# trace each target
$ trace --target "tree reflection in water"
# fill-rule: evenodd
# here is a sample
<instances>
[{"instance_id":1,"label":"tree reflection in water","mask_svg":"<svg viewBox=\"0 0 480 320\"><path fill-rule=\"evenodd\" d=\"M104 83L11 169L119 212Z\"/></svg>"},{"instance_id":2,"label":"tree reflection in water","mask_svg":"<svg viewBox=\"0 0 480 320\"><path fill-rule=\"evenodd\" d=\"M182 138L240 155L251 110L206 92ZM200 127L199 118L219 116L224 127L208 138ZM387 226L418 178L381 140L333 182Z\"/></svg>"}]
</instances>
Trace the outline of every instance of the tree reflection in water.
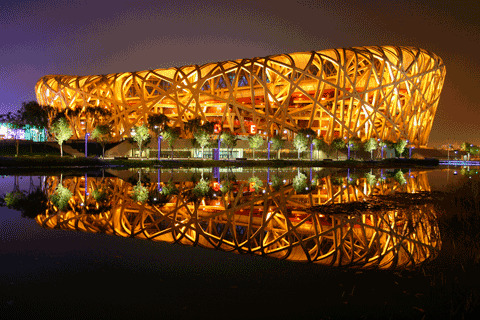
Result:
<instances>
[{"instance_id":1,"label":"tree reflection in water","mask_svg":"<svg viewBox=\"0 0 480 320\"><path fill-rule=\"evenodd\" d=\"M350 210L342 214L317 212L311 209L333 204L360 203L375 196L404 192L430 191L425 172L416 172L403 185L393 178L386 177L386 182L372 185L371 179L361 178L351 181L344 177L316 176L316 187L308 192L296 191L295 182L271 185L258 179L252 192L251 181L228 179L229 187L222 189L214 185L217 181L202 179L197 183L189 181L179 182L170 181L159 190L157 183L145 183L143 187L148 190L148 200L144 202L135 201L131 196L133 185L119 178L88 178L88 185L86 190L83 177L69 177L64 179L63 184L73 195L69 201L70 206L63 212L51 205L35 220L43 227L106 233L115 235L191 245L302 262L312 262L326 265L365 268L413 268L436 256L441 245L436 214L433 205L427 203L395 208L385 206L357 214ZM86 201L85 192L87 190L100 190L109 196L100 203L91 196ZM59 184L58 177L49 177L47 181L47 194L52 194ZM102 211L94 215L88 214L86 208L93 206L99 210L103 202ZM176 192L162 192L172 189Z\"/></svg>"}]
</instances>

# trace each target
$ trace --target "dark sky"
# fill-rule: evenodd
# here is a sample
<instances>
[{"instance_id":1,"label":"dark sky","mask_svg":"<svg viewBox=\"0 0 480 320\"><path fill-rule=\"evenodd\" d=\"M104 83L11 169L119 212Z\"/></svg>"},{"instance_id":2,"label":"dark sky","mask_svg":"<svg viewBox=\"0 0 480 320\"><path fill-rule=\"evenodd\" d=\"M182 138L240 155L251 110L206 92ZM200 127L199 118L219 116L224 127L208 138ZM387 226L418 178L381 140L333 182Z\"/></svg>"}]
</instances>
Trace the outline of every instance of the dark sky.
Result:
<instances>
[{"instance_id":1,"label":"dark sky","mask_svg":"<svg viewBox=\"0 0 480 320\"><path fill-rule=\"evenodd\" d=\"M275 1L223 0L144 1L60 0L7 1L0 0L0 114L18 109L22 102L35 99L34 85L41 76L49 74L69 74L76 75L103 74L178 66L244 58L260 57L274 54L357 46L380 45L416 46L436 53L443 59L447 70L446 79L430 138L429 146L434 146L451 141L467 140L480 145L480 103L477 97L480 93L480 29L479 25L480 5L478 1L395 1L279 0Z\"/></svg>"}]
</instances>

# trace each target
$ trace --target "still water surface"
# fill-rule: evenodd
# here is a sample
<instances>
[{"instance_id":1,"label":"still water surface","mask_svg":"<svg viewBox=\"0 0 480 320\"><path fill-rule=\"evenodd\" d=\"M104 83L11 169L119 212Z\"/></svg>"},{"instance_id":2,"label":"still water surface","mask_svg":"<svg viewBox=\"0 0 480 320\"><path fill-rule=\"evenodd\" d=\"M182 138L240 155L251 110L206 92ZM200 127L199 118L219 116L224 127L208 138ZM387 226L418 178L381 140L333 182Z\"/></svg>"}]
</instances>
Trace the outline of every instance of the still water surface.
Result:
<instances>
[{"instance_id":1,"label":"still water surface","mask_svg":"<svg viewBox=\"0 0 480 320\"><path fill-rule=\"evenodd\" d=\"M386 269L393 270L412 269L436 258L442 248L437 212L428 197L430 192L441 190L468 175L475 175L477 169L413 170L378 170L368 171L313 168L309 169L287 168L238 168L232 169L213 168L207 169L137 170L106 170L95 174L0 177L0 193L12 209L0 208L0 243L4 257L23 257L43 250L55 255L51 248L64 252L71 250L73 254L97 257L101 241L111 241L104 235L151 240L143 244L136 242L138 265L145 265L155 244L160 245L159 252L166 253L164 245L184 245L199 248L217 249L235 257L235 253L257 256L336 267L352 267L358 269ZM20 265L7 263L2 267L3 280L11 283L23 281L15 276ZM69 235L92 234L87 242L70 244L70 248L59 245L58 240L68 243ZM31 281L34 274L40 274L33 264L21 265L24 281ZM209 251L201 251L196 266L214 264ZM0 303L14 304L15 299L6 297ZM172 253L162 259L174 261L178 258ZM124 242L117 242L115 246L129 245ZM142 261L142 249L145 257Z\"/></svg>"}]
</instances>

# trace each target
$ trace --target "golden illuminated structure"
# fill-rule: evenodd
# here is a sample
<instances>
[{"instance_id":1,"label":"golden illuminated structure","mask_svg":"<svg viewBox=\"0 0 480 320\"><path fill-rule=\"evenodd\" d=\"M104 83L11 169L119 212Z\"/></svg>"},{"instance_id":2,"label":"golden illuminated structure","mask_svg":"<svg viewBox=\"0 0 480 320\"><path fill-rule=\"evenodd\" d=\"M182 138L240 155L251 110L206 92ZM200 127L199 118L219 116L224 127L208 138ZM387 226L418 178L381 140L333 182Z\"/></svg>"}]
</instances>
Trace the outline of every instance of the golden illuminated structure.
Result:
<instances>
[{"instance_id":1,"label":"golden illuminated structure","mask_svg":"<svg viewBox=\"0 0 480 320\"><path fill-rule=\"evenodd\" d=\"M185 122L196 118L216 123L222 128L243 135L259 133L269 135L286 133L290 140L299 129L310 128L330 142L335 138L357 136L364 140L370 138L397 140L404 139L417 146L426 146L432 126L445 76L445 65L437 55L419 48L389 46L375 47L371 46L274 55L261 58L243 59L172 68L89 76L50 75L42 77L36 84L37 101L41 104L55 106L58 110L71 109L80 110L80 117L73 119L75 129L74 138L84 137L86 128L93 128L98 119L81 113L91 107L104 107L113 113L109 120L115 129L115 138L130 137L132 126L145 124L149 115L164 114L171 120L170 125L183 128Z\"/></svg>"},{"instance_id":2,"label":"golden illuminated structure","mask_svg":"<svg viewBox=\"0 0 480 320\"><path fill-rule=\"evenodd\" d=\"M425 172L416 172L403 183L391 182L368 183L364 177L349 184L346 178L334 181L329 177L319 179L313 193L299 194L291 183L276 187L268 186L254 191L246 181L237 181L231 191L217 197L191 199L193 182L177 182L178 194L166 197L162 203L140 202L132 200L132 184L117 178L88 178L86 187L84 177L72 177L64 179L62 185L73 193L66 211L60 211L51 202L46 213L35 218L38 224L45 228L72 230L107 234L211 248L239 253L245 253L302 262L312 262L326 265L365 268L411 268L435 257L441 245L436 216L432 204L415 205L409 208L388 209L360 214L340 214L334 215L315 213L308 209L315 204L343 203L365 199L375 194L390 194L398 191L409 192L416 190L429 190ZM85 197L85 192L92 193L100 189L108 194L108 199L101 205L90 196ZM49 177L47 189L51 195L60 181L58 177ZM158 195L158 184L152 183L148 188L149 192ZM215 181L210 187L215 188Z\"/></svg>"}]
</instances>

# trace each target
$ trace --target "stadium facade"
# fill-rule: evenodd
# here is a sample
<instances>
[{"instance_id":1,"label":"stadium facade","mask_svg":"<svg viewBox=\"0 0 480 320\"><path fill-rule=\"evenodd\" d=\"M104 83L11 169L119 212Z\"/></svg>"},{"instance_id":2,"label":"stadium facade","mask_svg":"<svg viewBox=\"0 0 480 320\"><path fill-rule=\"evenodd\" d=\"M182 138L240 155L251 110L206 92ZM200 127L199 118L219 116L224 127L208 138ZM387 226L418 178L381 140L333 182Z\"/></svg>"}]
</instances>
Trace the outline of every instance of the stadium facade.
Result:
<instances>
[{"instance_id":1,"label":"stadium facade","mask_svg":"<svg viewBox=\"0 0 480 320\"><path fill-rule=\"evenodd\" d=\"M299 129L310 128L330 142L337 137L359 137L363 140L373 138L394 140L404 139L417 146L426 146L432 126L446 72L444 62L436 55L420 48L389 46L371 46L274 55L261 58L243 59L172 68L89 76L50 75L42 77L36 85L37 100L40 104L53 106L61 110L66 109L77 110L77 117L69 118L74 127L74 138L81 138L97 124L102 121L108 121L114 128L115 137L119 140L131 135L132 127L146 123L150 114L164 114L171 120L169 124L183 129L185 122L196 118L217 123L217 129L229 130L240 135L262 134L266 136L281 134L291 139ZM84 112L90 107L103 107L111 111L112 116L107 119L89 116Z\"/></svg>"}]
</instances>

